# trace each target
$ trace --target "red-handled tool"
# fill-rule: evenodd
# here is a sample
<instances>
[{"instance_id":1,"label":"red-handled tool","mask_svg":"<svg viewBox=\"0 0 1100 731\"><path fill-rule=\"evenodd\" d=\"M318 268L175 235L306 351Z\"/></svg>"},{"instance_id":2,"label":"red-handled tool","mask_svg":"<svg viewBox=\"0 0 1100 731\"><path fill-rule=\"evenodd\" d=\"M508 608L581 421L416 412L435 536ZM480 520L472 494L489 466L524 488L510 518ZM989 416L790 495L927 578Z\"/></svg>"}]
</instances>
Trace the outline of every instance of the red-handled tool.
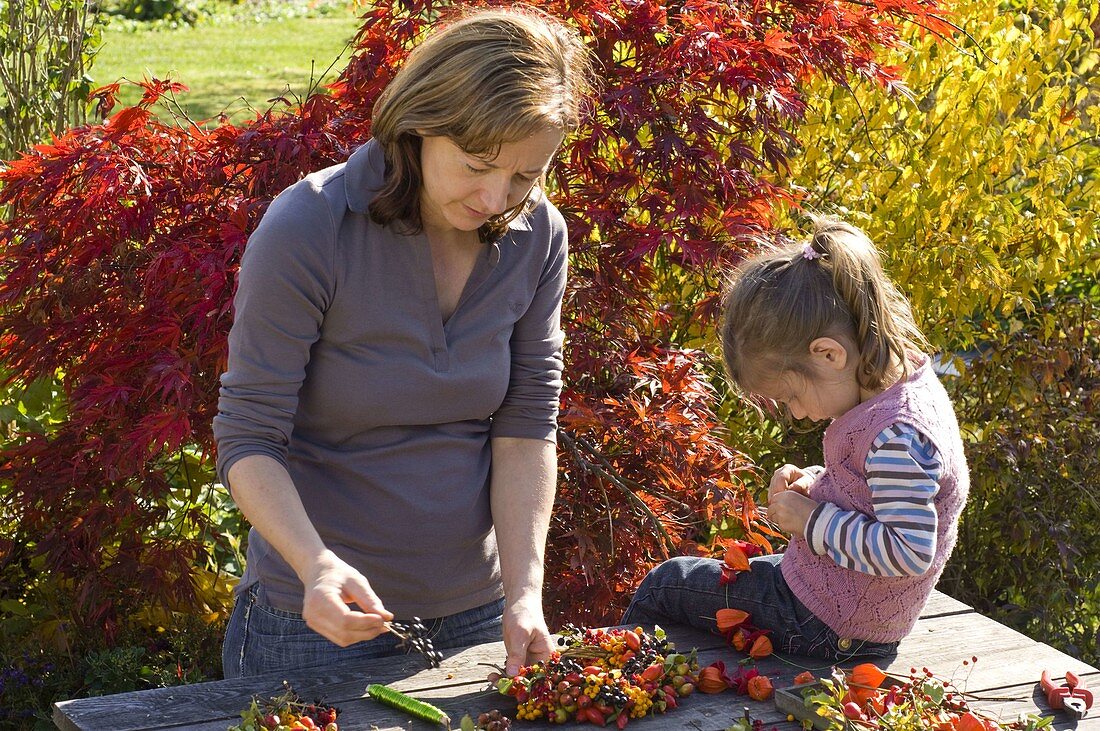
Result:
<instances>
[{"instance_id":1,"label":"red-handled tool","mask_svg":"<svg viewBox=\"0 0 1100 731\"><path fill-rule=\"evenodd\" d=\"M1082 719L1093 704L1093 693L1085 687L1085 683L1079 676L1072 672L1066 672L1065 677L1066 683L1057 687L1051 679L1049 671L1044 670L1041 677L1040 685L1047 698L1048 705L1053 709L1063 709L1077 720Z\"/></svg>"}]
</instances>

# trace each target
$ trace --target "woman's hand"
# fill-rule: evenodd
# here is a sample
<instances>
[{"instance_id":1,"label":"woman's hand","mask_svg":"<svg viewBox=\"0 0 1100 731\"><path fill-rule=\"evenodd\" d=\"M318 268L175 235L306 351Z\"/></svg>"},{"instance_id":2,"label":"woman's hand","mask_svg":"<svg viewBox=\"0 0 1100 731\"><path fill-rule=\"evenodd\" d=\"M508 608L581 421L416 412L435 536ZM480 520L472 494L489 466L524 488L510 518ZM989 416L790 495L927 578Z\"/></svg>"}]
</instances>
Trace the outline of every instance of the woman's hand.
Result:
<instances>
[{"instance_id":1,"label":"woman's hand","mask_svg":"<svg viewBox=\"0 0 1100 731\"><path fill-rule=\"evenodd\" d=\"M809 495L809 489L815 479L813 474L801 468L791 464L786 464L774 472L769 484L768 495L769 503L775 496L784 491L791 490L805 495Z\"/></svg>"},{"instance_id":2,"label":"woman's hand","mask_svg":"<svg viewBox=\"0 0 1100 731\"><path fill-rule=\"evenodd\" d=\"M303 618L310 628L340 646L346 646L358 641L372 639L385 630L383 623L393 618L375 594L364 576L326 548L303 508L300 497L285 467L267 455L249 455L234 463L229 470L229 479L235 501L252 524L287 562L302 581L304 587ZM347 606L354 601L362 611L353 610Z\"/></svg>"},{"instance_id":3,"label":"woman's hand","mask_svg":"<svg viewBox=\"0 0 1100 731\"><path fill-rule=\"evenodd\" d=\"M768 518L784 531L804 539L805 526L810 515L817 508L820 503L794 489L785 489L769 497L768 510Z\"/></svg>"},{"instance_id":4,"label":"woman's hand","mask_svg":"<svg viewBox=\"0 0 1100 731\"><path fill-rule=\"evenodd\" d=\"M545 440L512 438L492 438L491 505L505 595L505 607L502 620L504 640L507 653L506 671L513 676L520 666L548 658L553 647L542 610L543 566L544 548L553 502L556 477L556 444Z\"/></svg>"},{"instance_id":5,"label":"woman's hand","mask_svg":"<svg viewBox=\"0 0 1100 731\"><path fill-rule=\"evenodd\" d=\"M392 619L393 615L387 611L364 576L329 550L324 550L311 566L304 578L303 618L309 627L342 648L357 642L372 639L387 630L383 623ZM358 605L358 610L349 607L350 602Z\"/></svg>"},{"instance_id":6,"label":"woman's hand","mask_svg":"<svg viewBox=\"0 0 1100 731\"><path fill-rule=\"evenodd\" d=\"M553 648L553 643L544 619L540 597L534 597L533 600L517 602L506 606L503 615L503 636L507 655L505 664L506 674L511 677L517 674L521 666L547 660Z\"/></svg>"}]
</instances>

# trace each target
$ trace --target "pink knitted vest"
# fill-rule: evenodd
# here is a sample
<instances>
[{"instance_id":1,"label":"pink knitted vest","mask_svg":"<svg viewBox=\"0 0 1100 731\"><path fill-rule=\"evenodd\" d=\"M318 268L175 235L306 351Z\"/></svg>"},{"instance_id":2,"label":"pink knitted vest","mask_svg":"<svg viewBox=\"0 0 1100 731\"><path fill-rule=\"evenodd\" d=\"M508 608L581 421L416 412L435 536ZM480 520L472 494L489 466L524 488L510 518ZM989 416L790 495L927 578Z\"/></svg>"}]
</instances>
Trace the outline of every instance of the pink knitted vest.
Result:
<instances>
[{"instance_id":1,"label":"pink knitted vest","mask_svg":"<svg viewBox=\"0 0 1100 731\"><path fill-rule=\"evenodd\" d=\"M810 496L816 500L833 503L843 509L874 515L864 467L870 447L879 433L892 423L905 422L915 427L933 441L943 465L935 505L938 516L938 541L932 564L925 574L909 577L877 577L840 567L827 557L813 555L804 539L793 537L781 562L783 576L797 598L841 637L882 643L900 640L911 631L936 583L957 539L957 523L969 490L969 475L956 416L947 394L932 369L926 357L909 378L894 385L831 422L824 436L825 471L811 488Z\"/></svg>"}]
</instances>

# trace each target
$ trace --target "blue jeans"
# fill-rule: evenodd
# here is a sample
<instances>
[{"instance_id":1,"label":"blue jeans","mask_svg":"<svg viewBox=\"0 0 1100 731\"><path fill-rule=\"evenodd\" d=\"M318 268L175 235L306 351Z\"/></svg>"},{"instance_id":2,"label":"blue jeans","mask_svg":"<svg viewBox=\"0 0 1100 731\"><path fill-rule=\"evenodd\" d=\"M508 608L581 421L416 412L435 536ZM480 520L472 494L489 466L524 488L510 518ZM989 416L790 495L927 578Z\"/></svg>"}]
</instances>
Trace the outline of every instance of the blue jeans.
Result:
<instances>
[{"instance_id":1,"label":"blue jeans","mask_svg":"<svg viewBox=\"0 0 1100 731\"><path fill-rule=\"evenodd\" d=\"M749 612L751 625L771 631L768 636L777 652L843 662L856 656L883 657L894 655L898 643L876 643L840 637L801 603L792 593L780 571L781 554L756 557L750 560L750 570L739 572L732 583L720 586L721 562L710 558L680 557L666 561L652 569L640 585L623 618L623 624L646 625L675 622L716 633L716 611L723 608L734 608Z\"/></svg>"},{"instance_id":2,"label":"blue jeans","mask_svg":"<svg viewBox=\"0 0 1100 731\"><path fill-rule=\"evenodd\" d=\"M226 679L257 675L262 673L310 668L331 664L405 654L405 650L397 647L398 640L392 633L384 633L373 639L342 648L309 628L300 614L266 605L258 601L259 585L252 585L237 596L227 629L222 652L223 672ZM435 648L440 650L502 640L502 616L504 600L500 599L482 606L442 618L421 619Z\"/></svg>"}]
</instances>

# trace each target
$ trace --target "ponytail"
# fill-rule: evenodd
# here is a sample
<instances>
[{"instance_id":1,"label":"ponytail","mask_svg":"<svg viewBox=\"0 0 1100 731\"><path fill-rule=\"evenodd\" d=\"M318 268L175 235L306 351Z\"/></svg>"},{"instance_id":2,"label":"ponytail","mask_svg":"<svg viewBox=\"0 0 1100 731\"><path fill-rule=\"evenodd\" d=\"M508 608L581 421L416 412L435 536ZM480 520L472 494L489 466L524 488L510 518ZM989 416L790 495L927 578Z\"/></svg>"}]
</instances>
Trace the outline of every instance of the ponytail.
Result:
<instances>
[{"instance_id":1,"label":"ponytail","mask_svg":"<svg viewBox=\"0 0 1100 731\"><path fill-rule=\"evenodd\" d=\"M809 246L821 254L821 265L831 273L833 288L849 312L859 353L857 380L862 387L873 391L881 388L894 360L901 363L904 374L908 375L911 369L909 354L927 349L929 345L915 323L909 303L882 269L878 251L863 231L839 219L812 215L814 230Z\"/></svg>"},{"instance_id":2,"label":"ponytail","mask_svg":"<svg viewBox=\"0 0 1100 731\"><path fill-rule=\"evenodd\" d=\"M743 385L746 380L756 382L752 375L803 370L810 342L821 336L851 335L859 351L856 374L859 385L868 390L881 390L895 361L900 363L905 376L912 371L911 355L928 349L927 341L917 327L908 302L884 272L874 245L860 229L832 217L812 216L814 230L809 242L773 248L740 266L731 280L723 301L722 349L727 372L734 384Z\"/></svg>"}]
</instances>

